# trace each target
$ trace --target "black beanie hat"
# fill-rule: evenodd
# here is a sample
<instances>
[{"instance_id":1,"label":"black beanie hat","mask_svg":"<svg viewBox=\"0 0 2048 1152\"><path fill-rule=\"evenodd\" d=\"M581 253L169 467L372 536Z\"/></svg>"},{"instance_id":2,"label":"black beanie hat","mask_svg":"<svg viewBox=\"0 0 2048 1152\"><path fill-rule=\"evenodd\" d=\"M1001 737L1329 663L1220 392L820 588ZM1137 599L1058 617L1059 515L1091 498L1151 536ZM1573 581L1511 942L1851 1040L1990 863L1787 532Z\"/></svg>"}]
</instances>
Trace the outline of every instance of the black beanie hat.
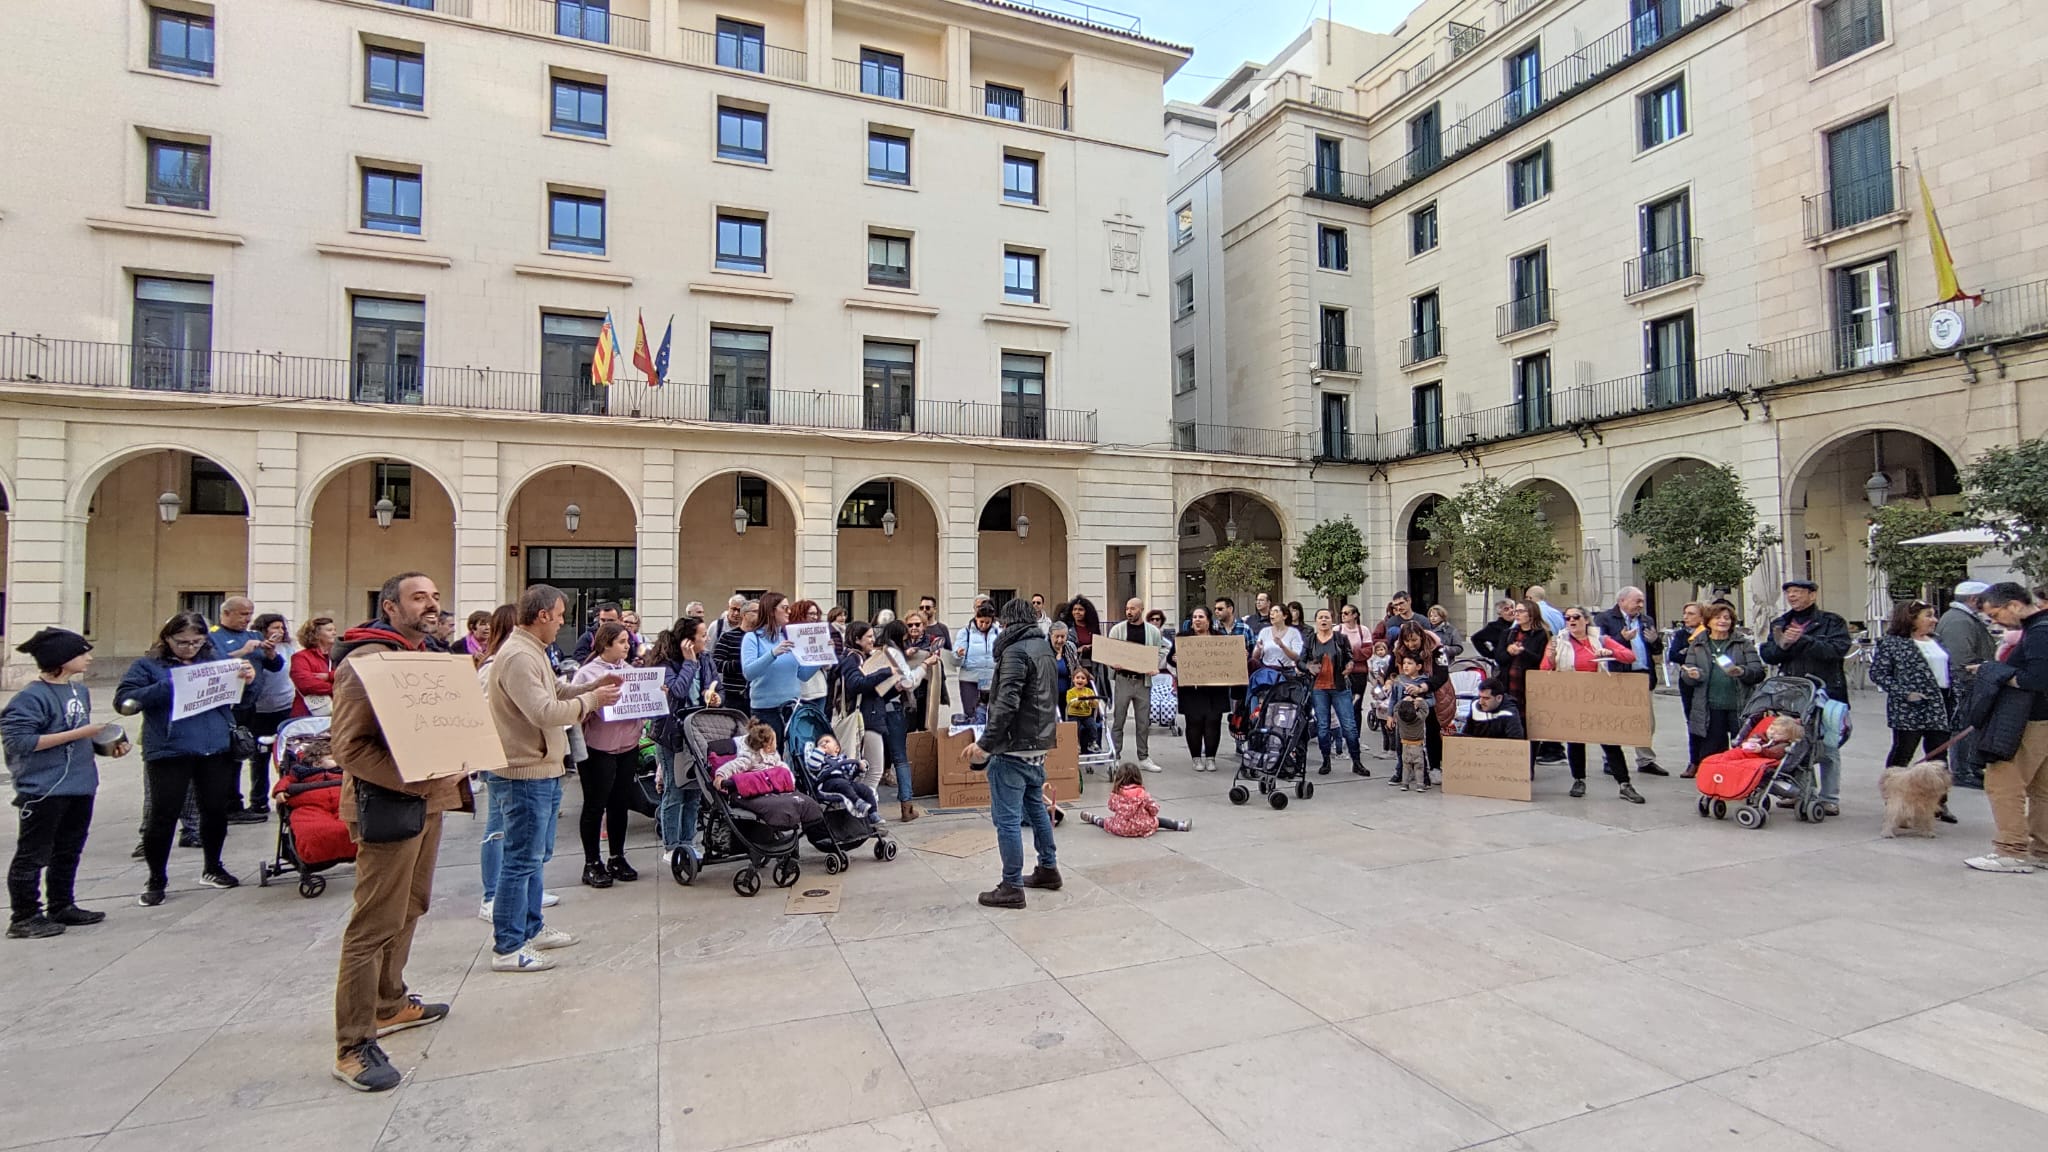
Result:
<instances>
[{"instance_id":1,"label":"black beanie hat","mask_svg":"<svg viewBox=\"0 0 2048 1152\"><path fill-rule=\"evenodd\" d=\"M18 646L16 650L31 657L42 671L56 671L78 656L92 650L92 646L82 635L65 629L46 627Z\"/></svg>"}]
</instances>

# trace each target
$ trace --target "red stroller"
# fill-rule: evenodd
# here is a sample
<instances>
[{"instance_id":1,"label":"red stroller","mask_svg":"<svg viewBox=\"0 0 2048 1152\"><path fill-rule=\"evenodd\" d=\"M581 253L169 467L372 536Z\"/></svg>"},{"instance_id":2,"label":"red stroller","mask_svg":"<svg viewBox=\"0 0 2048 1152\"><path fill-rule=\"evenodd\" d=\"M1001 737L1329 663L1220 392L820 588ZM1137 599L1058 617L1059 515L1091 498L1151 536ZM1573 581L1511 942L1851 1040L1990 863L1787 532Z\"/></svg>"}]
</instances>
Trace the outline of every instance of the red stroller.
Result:
<instances>
[{"instance_id":1,"label":"red stroller","mask_svg":"<svg viewBox=\"0 0 2048 1152\"><path fill-rule=\"evenodd\" d=\"M303 717L288 722L280 728L271 749L274 783L272 794L280 813L277 846L273 859L258 864L258 884L263 887L290 872L298 872L300 896L311 899L324 892L328 880L318 873L356 858L356 847L339 815L343 775L328 752L327 717Z\"/></svg>"}]
</instances>

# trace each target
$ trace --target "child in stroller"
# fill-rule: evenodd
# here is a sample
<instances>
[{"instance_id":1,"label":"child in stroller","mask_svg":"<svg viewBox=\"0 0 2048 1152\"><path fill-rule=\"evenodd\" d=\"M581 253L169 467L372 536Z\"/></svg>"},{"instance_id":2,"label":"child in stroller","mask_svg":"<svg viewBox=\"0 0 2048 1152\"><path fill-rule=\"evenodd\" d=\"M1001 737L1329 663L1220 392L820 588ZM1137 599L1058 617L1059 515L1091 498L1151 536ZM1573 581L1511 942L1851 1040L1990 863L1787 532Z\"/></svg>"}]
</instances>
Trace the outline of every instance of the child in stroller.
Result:
<instances>
[{"instance_id":1,"label":"child in stroller","mask_svg":"<svg viewBox=\"0 0 2048 1152\"><path fill-rule=\"evenodd\" d=\"M1819 682L1810 677L1778 675L1763 682L1746 704L1738 724L1744 738L1737 747L1702 758L1696 778L1699 816L1725 819L1733 806L1737 824L1753 829L1765 827L1774 799L1778 806L1793 808L1799 821L1819 823L1830 814L1820 799L1817 765L1823 742L1837 749L1847 736L1845 710L1830 704Z\"/></svg>"},{"instance_id":2,"label":"child in stroller","mask_svg":"<svg viewBox=\"0 0 2048 1152\"><path fill-rule=\"evenodd\" d=\"M876 860L893 860L897 847L886 839L875 791L861 779L865 766L859 757L845 754L833 730L822 701L810 701L798 706L787 728L787 745L798 768L797 787L817 800L823 810L823 822L804 826L805 837L824 855L827 871L834 874L850 866L849 851L862 847L872 837Z\"/></svg>"},{"instance_id":3,"label":"child in stroller","mask_svg":"<svg viewBox=\"0 0 2048 1152\"><path fill-rule=\"evenodd\" d=\"M793 829L823 821L823 811L815 799L796 790L794 774L780 756L774 727L756 720L748 725L740 752L715 768L714 781L732 804L754 814L765 826L774 829Z\"/></svg>"},{"instance_id":4,"label":"child in stroller","mask_svg":"<svg viewBox=\"0 0 2048 1152\"><path fill-rule=\"evenodd\" d=\"M274 738L270 752L275 783L271 792L282 813L273 859L258 864L258 883L261 888L295 870L299 875L299 894L309 899L319 896L326 888L326 878L318 873L356 858L356 846L339 815L342 774L335 761L327 733L330 717L302 717L285 723Z\"/></svg>"},{"instance_id":5,"label":"child in stroller","mask_svg":"<svg viewBox=\"0 0 2048 1152\"><path fill-rule=\"evenodd\" d=\"M864 768L859 760L843 755L835 735L829 732L819 736L802 758L815 791L841 796L855 815L875 825L884 824L874 790L860 780Z\"/></svg>"}]
</instances>

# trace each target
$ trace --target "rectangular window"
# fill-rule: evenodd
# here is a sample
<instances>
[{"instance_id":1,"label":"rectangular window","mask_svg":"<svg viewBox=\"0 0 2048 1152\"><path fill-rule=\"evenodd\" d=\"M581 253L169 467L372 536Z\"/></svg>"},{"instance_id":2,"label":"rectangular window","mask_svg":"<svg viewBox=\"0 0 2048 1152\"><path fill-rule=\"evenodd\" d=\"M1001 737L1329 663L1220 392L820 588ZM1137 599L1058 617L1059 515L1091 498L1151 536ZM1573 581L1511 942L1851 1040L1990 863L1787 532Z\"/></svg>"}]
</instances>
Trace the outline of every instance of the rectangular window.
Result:
<instances>
[{"instance_id":1,"label":"rectangular window","mask_svg":"<svg viewBox=\"0 0 2048 1152\"><path fill-rule=\"evenodd\" d=\"M1442 354L1442 333L1440 323L1440 298L1437 292L1433 291L1411 298L1411 346L1406 363L1419 363Z\"/></svg>"},{"instance_id":2,"label":"rectangular window","mask_svg":"<svg viewBox=\"0 0 2048 1152\"><path fill-rule=\"evenodd\" d=\"M1511 123L1535 111L1541 103L1541 55L1540 42L1532 44L1506 60L1507 119Z\"/></svg>"},{"instance_id":3,"label":"rectangular window","mask_svg":"<svg viewBox=\"0 0 2048 1152\"><path fill-rule=\"evenodd\" d=\"M146 203L203 210L210 206L210 145L156 139L149 139L146 148Z\"/></svg>"},{"instance_id":4,"label":"rectangular window","mask_svg":"<svg viewBox=\"0 0 2048 1152\"><path fill-rule=\"evenodd\" d=\"M1175 395L1191 393L1196 389L1196 353L1192 348L1181 352L1176 356L1175 371Z\"/></svg>"},{"instance_id":5,"label":"rectangular window","mask_svg":"<svg viewBox=\"0 0 2048 1152\"><path fill-rule=\"evenodd\" d=\"M603 255L606 249L605 228L605 199L562 192L549 192L550 216L548 247L552 250Z\"/></svg>"},{"instance_id":6,"label":"rectangular window","mask_svg":"<svg viewBox=\"0 0 2048 1152\"><path fill-rule=\"evenodd\" d=\"M189 392L210 391L210 357L212 285L208 282L137 276L134 288L132 350L132 386L138 389Z\"/></svg>"},{"instance_id":7,"label":"rectangular window","mask_svg":"<svg viewBox=\"0 0 2048 1152\"><path fill-rule=\"evenodd\" d=\"M565 414L601 414L605 411L604 390L592 382L591 366L602 324L602 318L544 313L542 317L541 408L544 413Z\"/></svg>"},{"instance_id":8,"label":"rectangular window","mask_svg":"<svg viewBox=\"0 0 2048 1152\"><path fill-rule=\"evenodd\" d=\"M766 113L754 110L719 105L717 124L717 154L720 158L758 163L766 163Z\"/></svg>"},{"instance_id":9,"label":"rectangular window","mask_svg":"<svg viewBox=\"0 0 2048 1152\"><path fill-rule=\"evenodd\" d=\"M866 619L873 620L885 611L894 613L897 605L897 590L889 590L870 590L867 595L868 612Z\"/></svg>"},{"instance_id":10,"label":"rectangular window","mask_svg":"<svg viewBox=\"0 0 2048 1152\"><path fill-rule=\"evenodd\" d=\"M1315 190L1320 194L1332 196L1342 195L1342 141L1337 138L1318 135L1315 139Z\"/></svg>"},{"instance_id":11,"label":"rectangular window","mask_svg":"<svg viewBox=\"0 0 2048 1152\"><path fill-rule=\"evenodd\" d=\"M1830 65L1880 43L1885 37L1882 0L1825 0L1818 7L1820 62L1822 66Z\"/></svg>"},{"instance_id":12,"label":"rectangular window","mask_svg":"<svg viewBox=\"0 0 2048 1152\"><path fill-rule=\"evenodd\" d=\"M151 69L195 76L212 77L214 69L214 22L210 16L152 6L150 13L149 65Z\"/></svg>"},{"instance_id":13,"label":"rectangular window","mask_svg":"<svg viewBox=\"0 0 2048 1152\"><path fill-rule=\"evenodd\" d=\"M1173 223L1176 248L1192 239L1194 231L1194 213L1191 202L1180 206L1175 212Z\"/></svg>"},{"instance_id":14,"label":"rectangular window","mask_svg":"<svg viewBox=\"0 0 2048 1152\"><path fill-rule=\"evenodd\" d=\"M1416 210L1410 214L1411 234L1411 255L1417 255L1435 248L1438 244L1438 231L1437 206L1432 203Z\"/></svg>"},{"instance_id":15,"label":"rectangular window","mask_svg":"<svg viewBox=\"0 0 2048 1152\"><path fill-rule=\"evenodd\" d=\"M909 166L910 139L905 136L871 129L868 136L868 177L869 181L906 185L910 183Z\"/></svg>"},{"instance_id":16,"label":"rectangular window","mask_svg":"<svg viewBox=\"0 0 2048 1152\"><path fill-rule=\"evenodd\" d=\"M1349 397L1341 393L1323 392L1321 396L1322 435L1321 456L1326 459L1341 460L1352 458L1349 448Z\"/></svg>"},{"instance_id":17,"label":"rectangular window","mask_svg":"<svg viewBox=\"0 0 2048 1152\"><path fill-rule=\"evenodd\" d=\"M710 364L709 411L711 419L725 422L767 424L770 419L770 368L771 334L759 331L713 328L710 333L711 360Z\"/></svg>"},{"instance_id":18,"label":"rectangular window","mask_svg":"<svg viewBox=\"0 0 2048 1152\"><path fill-rule=\"evenodd\" d=\"M1433 104L1408 121L1409 171L1411 176L1418 176L1434 169L1442 160L1440 105Z\"/></svg>"},{"instance_id":19,"label":"rectangular window","mask_svg":"<svg viewBox=\"0 0 2048 1152\"><path fill-rule=\"evenodd\" d=\"M1897 358L1894 256L1888 256L1837 270L1832 274L1837 342L1837 367L1846 369L1890 362Z\"/></svg>"},{"instance_id":20,"label":"rectangular window","mask_svg":"<svg viewBox=\"0 0 2048 1152\"><path fill-rule=\"evenodd\" d=\"M1343 228L1318 224L1318 266L1327 270L1348 271L1348 232Z\"/></svg>"},{"instance_id":21,"label":"rectangular window","mask_svg":"<svg viewBox=\"0 0 2048 1152\"><path fill-rule=\"evenodd\" d=\"M1551 190L1550 148L1547 144L1511 161L1509 165L1509 185L1511 209L1519 209L1546 197Z\"/></svg>"},{"instance_id":22,"label":"rectangular window","mask_svg":"<svg viewBox=\"0 0 2048 1152\"><path fill-rule=\"evenodd\" d=\"M1829 231L1843 229L1894 211L1895 205L1889 118L1888 111L1882 111L1826 134L1829 186L1827 195Z\"/></svg>"},{"instance_id":23,"label":"rectangular window","mask_svg":"<svg viewBox=\"0 0 2048 1152\"><path fill-rule=\"evenodd\" d=\"M764 72L765 44L765 31L761 25L719 17L715 22L716 64L721 67L757 73Z\"/></svg>"},{"instance_id":24,"label":"rectangular window","mask_svg":"<svg viewBox=\"0 0 2048 1152\"><path fill-rule=\"evenodd\" d=\"M606 136L606 112L607 90L605 85L558 78L552 80L552 109L551 128L557 132L599 138Z\"/></svg>"},{"instance_id":25,"label":"rectangular window","mask_svg":"<svg viewBox=\"0 0 2048 1152\"><path fill-rule=\"evenodd\" d=\"M1019 122L1024 119L1024 93L1021 89L997 84L987 84L984 89L984 114L989 117Z\"/></svg>"},{"instance_id":26,"label":"rectangular window","mask_svg":"<svg viewBox=\"0 0 2048 1152\"><path fill-rule=\"evenodd\" d=\"M248 512L247 502L240 486L231 474L218 464L202 456L195 455L190 458L188 479L190 492L187 511L195 515L247 516Z\"/></svg>"},{"instance_id":27,"label":"rectangular window","mask_svg":"<svg viewBox=\"0 0 2048 1152\"><path fill-rule=\"evenodd\" d=\"M556 35L603 44L609 44L609 0L554 0L556 15Z\"/></svg>"},{"instance_id":28,"label":"rectangular window","mask_svg":"<svg viewBox=\"0 0 2048 1152\"><path fill-rule=\"evenodd\" d=\"M910 237L869 232L868 241L868 269L867 282L871 285L905 288L911 287L910 256Z\"/></svg>"},{"instance_id":29,"label":"rectangular window","mask_svg":"<svg viewBox=\"0 0 2048 1152\"><path fill-rule=\"evenodd\" d=\"M1545 351L1516 359L1513 366L1517 431L1527 433L1549 427L1551 422L1551 381L1549 352Z\"/></svg>"},{"instance_id":30,"label":"rectangular window","mask_svg":"<svg viewBox=\"0 0 2048 1152\"><path fill-rule=\"evenodd\" d=\"M1193 313L1195 306L1194 279L1191 273L1176 280L1174 288L1174 302L1176 319Z\"/></svg>"},{"instance_id":31,"label":"rectangular window","mask_svg":"<svg viewBox=\"0 0 2048 1152\"><path fill-rule=\"evenodd\" d=\"M766 272L765 243L766 219L720 214L716 219L716 244L715 267L724 270Z\"/></svg>"},{"instance_id":32,"label":"rectangular window","mask_svg":"<svg viewBox=\"0 0 2048 1152\"><path fill-rule=\"evenodd\" d=\"M358 403L419 404L423 401L421 372L423 361L425 311L423 302L357 295L352 298L352 397Z\"/></svg>"},{"instance_id":33,"label":"rectangular window","mask_svg":"<svg viewBox=\"0 0 2048 1152\"><path fill-rule=\"evenodd\" d=\"M1319 331L1320 339L1316 364L1324 370L1344 372L1355 371L1358 366L1351 363L1351 354L1348 344L1348 314L1343 308L1322 307L1319 312Z\"/></svg>"},{"instance_id":34,"label":"rectangular window","mask_svg":"<svg viewBox=\"0 0 2048 1152\"><path fill-rule=\"evenodd\" d=\"M745 511L747 526L752 527L769 527L769 503L768 484L765 478L740 473L736 478L736 508Z\"/></svg>"},{"instance_id":35,"label":"rectangular window","mask_svg":"<svg viewBox=\"0 0 2048 1152\"><path fill-rule=\"evenodd\" d=\"M1638 97L1639 150L1647 150L1684 134L1687 128L1684 81L1682 75Z\"/></svg>"},{"instance_id":36,"label":"rectangular window","mask_svg":"<svg viewBox=\"0 0 2048 1152\"><path fill-rule=\"evenodd\" d=\"M1444 446L1443 410L1441 382L1431 382L1412 389L1411 412L1413 427L1412 450L1416 452L1436 451Z\"/></svg>"},{"instance_id":37,"label":"rectangular window","mask_svg":"<svg viewBox=\"0 0 2048 1152\"><path fill-rule=\"evenodd\" d=\"M1004 282L1004 302L1037 304L1041 301L1039 278L1040 268L1040 255L1006 249L1003 258Z\"/></svg>"},{"instance_id":38,"label":"rectangular window","mask_svg":"<svg viewBox=\"0 0 2048 1152\"><path fill-rule=\"evenodd\" d=\"M892 511L894 502L893 481L875 480L864 483L853 490L841 507L837 519L837 526L841 528L881 529L884 517ZM887 593L889 606L894 607L894 592ZM876 593L870 593L870 606L874 605Z\"/></svg>"},{"instance_id":39,"label":"rectangular window","mask_svg":"<svg viewBox=\"0 0 2048 1152\"><path fill-rule=\"evenodd\" d=\"M1547 248L1540 248L1534 251L1513 257L1510 264L1511 296L1505 332L1516 332L1548 322L1551 318L1547 266Z\"/></svg>"},{"instance_id":40,"label":"rectangular window","mask_svg":"<svg viewBox=\"0 0 2048 1152\"><path fill-rule=\"evenodd\" d=\"M366 229L414 235L420 234L422 217L422 178L420 174L365 167L362 171L362 201L361 226Z\"/></svg>"},{"instance_id":41,"label":"rectangular window","mask_svg":"<svg viewBox=\"0 0 2048 1152\"><path fill-rule=\"evenodd\" d=\"M365 46L364 102L382 106L414 110L422 110L424 101L424 56L418 53L378 46Z\"/></svg>"},{"instance_id":42,"label":"rectangular window","mask_svg":"<svg viewBox=\"0 0 2048 1152\"><path fill-rule=\"evenodd\" d=\"M863 343L863 404L864 428L872 431L915 432L915 382L916 350L914 345L870 340Z\"/></svg>"},{"instance_id":43,"label":"rectangular window","mask_svg":"<svg viewBox=\"0 0 2048 1152\"><path fill-rule=\"evenodd\" d=\"M1002 419L1001 434L1004 438L1029 439L1045 439L1046 432L1046 356L1031 354L1003 353L1001 367Z\"/></svg>"},{"instance_id":44,"label":"rectangular window","mask_svg":"<svg viewBox=\"0 0 2048 1152\"><path fill-rule=\"evenodd\" d=\"M1039 162L1035 158L1005 153L1003 160L1003 199L1009 202L1035 205L1039 203Z\"/></svg>"},{"instance_id":45,"label":"rectangular window","mask_svg":"<svg viewBox=\"0 0 2048 1152\"><path fill-rule=\"evenodd\" d=\"M862 48L860 52L860 92L900 100L903 96L905 70L903 55L874 49Z\"/></svg>"},{"instance_id":46,"label":"rectangular window","mask_svg":"<svg viewBox=\"0 0 2048 1152\"><path fill-rule=\"evenodd\" d=\"M393 520L410 520L412 516L412 468L410 464L393 462L373 461L372 487L369 499L369 514L374 518L376 513L375 506L378 501L388 499L393 503Z\"/></svg>"},{"instance_id":47,"label":"rectangular window","mask_svg":"<svg viewBox=\"0 0 2048 1152\"><path fill-rule=\"evenodd\" d=\"M1693 314L1688 311L1651 321L1645 325L1645 403L1653 407L1685 402L1697 398L1695 371Z\"/></svg>"},{"instance_id":48,"label":"rectangular window","mask_svg":"<svg viewBox=\"0 0 2048 1152\"><path fill-rule=\"evenodd\" d=\"M1637 290L1649 290L1694 275L1694 254L1690 231L1689 193L1682 192L1640 208L1642 264Z\"/></svg>"}]
</instances>

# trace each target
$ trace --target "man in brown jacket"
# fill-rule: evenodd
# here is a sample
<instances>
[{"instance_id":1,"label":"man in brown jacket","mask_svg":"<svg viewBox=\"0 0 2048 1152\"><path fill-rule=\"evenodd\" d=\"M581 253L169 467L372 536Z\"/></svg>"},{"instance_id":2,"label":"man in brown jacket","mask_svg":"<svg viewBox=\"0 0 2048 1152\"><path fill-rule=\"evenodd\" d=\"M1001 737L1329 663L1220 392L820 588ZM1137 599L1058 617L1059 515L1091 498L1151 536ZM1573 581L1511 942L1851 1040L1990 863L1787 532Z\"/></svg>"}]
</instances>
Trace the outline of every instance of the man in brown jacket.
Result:
<instances>
[{"instance_id":1,"label":"man in brown jacket","mask_svg":"<svg viewBox=\"0 0 2048 1152\"><path fill-rule=\"evenodd\" d=\"M337 1058L332 1074L358 1091L377 1092L396 1087L403 1079L377 1043L378 1038L405 1029L439 1022L449 1011L447 1004L429 1004L407 990L403 975L418 918L428 907L444 811L471 805L468 781L462 776L442 777L410 785L402 778L350 657L358 652L421 651L440 610L435 582L420 572L406 572L388 579L380 591L378 619L348 631L330 654L334 675L330 735L333 752L344 774L339 813L357 844L353 909L342 940L335 998ZM357 790L364 784L423 798L426 812L421 832L406 840L371 844L360 839Z\"/></svg>"}]
</instances>

